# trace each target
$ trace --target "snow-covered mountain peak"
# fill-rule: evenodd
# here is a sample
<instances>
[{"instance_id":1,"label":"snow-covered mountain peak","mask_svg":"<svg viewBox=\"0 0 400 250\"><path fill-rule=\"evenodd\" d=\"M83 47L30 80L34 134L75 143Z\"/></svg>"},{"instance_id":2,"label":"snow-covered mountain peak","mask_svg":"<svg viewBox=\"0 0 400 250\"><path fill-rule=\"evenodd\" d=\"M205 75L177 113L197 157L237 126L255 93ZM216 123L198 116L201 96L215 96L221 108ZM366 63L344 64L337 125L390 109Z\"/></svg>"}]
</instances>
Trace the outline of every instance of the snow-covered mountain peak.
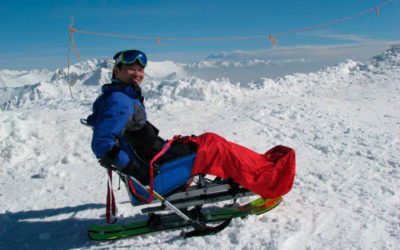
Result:
<instances>
[{"instance_id":1,"label":"snow-covered mountain peak","mask_svg":"<svg viewBox=\"0 0 400 250\"><path fill-rule=\"evenodd\" d=\"M20 87L25 85L29 85L37 83L40 81L46 81L50 80L52 74L54 73L47 69L36 69L28 71L29 70L15 70L1 69L0 72L0 88L3 87Z\"/></svg>"},{"instance_id":2,"label":"snow-covered mountain peak","mask_svg":"<svg viewBox=\"0 0 400 250\"><path fill-rule=\"evenodd\" d=\"M70 70L69 68L71 85L79 84L84 85L92 85L103 84L109 81L111 77L111 70L114 64L111 59L91 59L71 65ZM64 84L68 83L68 67L65 68L57 69L51 78L50 82L62 83ZM95 80L104 80L104 82L95 82ZM109 77L105 77L108 73Z\"/></svg>"},{"instance_id":3,"label":"snow-covered mountain peak","mask_svg":"<svg viewBox=\"0 0 400 250\"><path fill-rule=\"evenodd\" d=\"M372 60L376 63L385 63L394 66L399 66L400 64L400 44L395 44L390 47L390 48L378 55L373 57Z\"/></svg>"},{"instance_id":4,"label":"snow-covered mountain peak","mask_svg":"<svg viewBox=\"0 0 400 250\"><path fill-rule=\"evenodd\" d=\"M382 77L389 76L397 79L400 74L400 44L392 46L387 50L365 62L359 62L349 59L341 63L310 73L296 73L277 78L265 77L269 74L265 73L260 77L255 77L248 81L243 81L231 76L227 77L223 76L224 68L234 68L238 73L249 72L250 67L256 65L260 72L266 69L259 65L270 65L276 63L268 60L246 60L238 62L218 61L204 61L192 64L182 64L171 61L149 62L146 72L146 77L143 85L144 93L160 107L172 101L189 100L195 101L214 100L233 100L235 95L240 95L249 90L266 88L276 94L282 94L295 89L302 92L304 86L318 85L328 89L335 89L339 86L364 82L378 74ZM68 83L68 68L62 68L52 72L45 70L18 71L0 70L0 104L3 110L43 104L39 99L61 99L65 96L69 96ZM99 91L99 86L110 82L114 62L110 59L90 59L70 66L70 78L73 92L79 102L91 102L94 97L93 93ZM221 76L209 79L194 74L193 68L198 69L203 69L205 74L213 72L220 72ZM279 63L291 63L291 61L283 61ZM48 91L53 88L59 91Z\"/></svg>"}]
</instances>

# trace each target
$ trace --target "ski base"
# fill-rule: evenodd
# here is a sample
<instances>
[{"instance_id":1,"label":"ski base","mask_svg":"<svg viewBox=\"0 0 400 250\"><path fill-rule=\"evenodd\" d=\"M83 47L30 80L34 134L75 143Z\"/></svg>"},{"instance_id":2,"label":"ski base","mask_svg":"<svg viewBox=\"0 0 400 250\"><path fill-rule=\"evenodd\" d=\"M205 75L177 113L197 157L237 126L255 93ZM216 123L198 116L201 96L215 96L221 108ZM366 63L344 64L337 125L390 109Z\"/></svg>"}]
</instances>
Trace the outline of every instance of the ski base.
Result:
<instances>
[{"instance_id":1,"label":"ski base","mask_svg":"<svg viewBox=\"0 0 400 250\"><path fill-rule=\"evenodd\" d=\"M150 214L148 220L124 224L92 226L88 228L88 235L90 239L102 241L105 240L114 240L122 238L135 236L153 233L168 230L185 228L192 225L175 214L161 214L163 215ZM227 227L232 218L242 217L243 218L249 215L257 215L262 214L278 206L282 200L282 197L271 199L267 199L259 198L242 206L236 207L230 207L207 211L199 213L188 212L188 216L193 217L203 223L213 223L222 222L219 226L215 227L219 229L211 232L204 231L200 232L193 231L188 233L184 233L183 236L187 237L213 234L217 233Z\"/></svg>"}]
</instances>

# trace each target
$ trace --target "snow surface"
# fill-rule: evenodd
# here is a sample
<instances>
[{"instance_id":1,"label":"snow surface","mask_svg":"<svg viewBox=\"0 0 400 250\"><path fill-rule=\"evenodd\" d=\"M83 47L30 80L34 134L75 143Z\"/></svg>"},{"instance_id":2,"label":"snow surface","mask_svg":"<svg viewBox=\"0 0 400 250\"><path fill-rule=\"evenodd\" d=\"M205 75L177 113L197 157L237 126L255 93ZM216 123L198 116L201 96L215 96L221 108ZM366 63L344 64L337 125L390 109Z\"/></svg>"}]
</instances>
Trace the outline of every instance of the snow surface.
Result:
<instances>
[{"instance_id":1,"label":"snow surface","mask_svg":"<svg viewBox=\"0 0 400 250\"><path fill-rule=\"evenodd\" d=\"M358 62L351 60L307 74L297 73L274 79L260 78L245 82L226 78L207 80L192 76L185 66L172 62L151 62L143 85L150 120L160 128L161 136L168 138L176 134L189 135L212 131L261 153L278 144L294 147L297 154L297 174L292 191L284 197L284 201L279 207L261 216L233 220L232 224L218 235L187 239L178 238L179 232L172 231L109 242L94 242L87 239L86 228L91 225L104 223L106 180L105 170L99 167L90 149L91 130L79 124L79 118L88 116L93 101L99 93L100 85L108 81L112 65L110 61L95 59L75 65L71 68L74 98L70 99L65 68L52 73L46 72L41 79L34 73L18 77L18 72L1 71L0 108L0 249L102 249L106 248L189 249L400 249L400 44L365 62ZM121 188L116 194L122 220L139 219L139 208L130 206L125 190Z\"/></svg>"}]
</instances>

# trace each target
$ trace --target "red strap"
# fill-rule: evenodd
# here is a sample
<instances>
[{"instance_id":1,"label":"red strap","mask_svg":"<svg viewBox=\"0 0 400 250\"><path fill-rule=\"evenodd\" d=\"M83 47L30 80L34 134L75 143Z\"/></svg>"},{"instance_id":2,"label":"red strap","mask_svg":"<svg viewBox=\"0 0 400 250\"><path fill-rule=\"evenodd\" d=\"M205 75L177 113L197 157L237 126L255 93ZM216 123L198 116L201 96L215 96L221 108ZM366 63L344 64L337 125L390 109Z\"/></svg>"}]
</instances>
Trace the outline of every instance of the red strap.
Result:
<instances>
[{"instance_id":1,"label":"red strap","mask_svg":"<svg viewBox=\"0 0 400 250\"><path fill-rule=\"evenodd\" d=\"M106 211L106 221L108 224L112 224L116 222L117 221L116 216L116 209L115 198L112 185L112 172L111 168L108 168L108 179L107 186L108 184L107 192ZM111 220L112 218L112 222Z\"/></svg>"},{"instance_id":2,"label":"red strap","mask_svg":"<svg viewBox=\"0 0 400 250\"><path fill-rule=\"evenodd\" d=\"M149 184L150 188L149 192L149 196L147 200L144 197L137 193L135 188L130 178L128 181L130 188L130 190L141 202L151 204L153 199L154 185L154 163L164 154L165 154L170 147L174 139L171 140L167 141L167 142L161 151L156 154L150 162L149 172L150 177Z\"/></svg>"},{"instance_id":3,"label":"red strap","mask_svg":"<svg viewBox=\"0 0 400 250\"><path fill-rule=\"evenodd\" d=\"M128 179L128 183L131 191L141 202L146 203L152 203L154 188L154 164L170 147L174 139L167 142L161 151L154 156L150 163L150 169L149 167L150 175L150 185L149 198L146 200L144 197L137 193L135 188L130 178ZM112 169L108 168L107 196L106 205L106 222L111 225L117 221L116 214L116 207L115 198L112 185Z\"/></svg>"},{"instance_id":4,"label":"red strap","mask_svg":"<svg viewBox=\"0 0 400 250\"><path fill-rule=\"evenodd\" d=\"M136 192L135 186L133 184L131 178L128 178L128 182L131 193L134 194L135 197L139 199L142 203L146 203L147 202L145 198L143 196Z\"/></svg>"}]
</instances>

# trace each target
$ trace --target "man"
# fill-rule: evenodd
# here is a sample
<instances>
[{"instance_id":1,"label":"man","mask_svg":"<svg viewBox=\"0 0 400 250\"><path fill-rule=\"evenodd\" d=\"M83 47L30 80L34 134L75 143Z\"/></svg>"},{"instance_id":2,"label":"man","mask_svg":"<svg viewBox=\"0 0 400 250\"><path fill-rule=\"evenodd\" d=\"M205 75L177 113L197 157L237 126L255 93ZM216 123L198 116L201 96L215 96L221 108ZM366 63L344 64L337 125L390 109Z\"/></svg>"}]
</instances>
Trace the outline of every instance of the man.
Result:
<instances>
[{"instance_id":1,"label":"man","mask_svg":"<svg viewBox=\"0 0 400 250\"><path fill-rule=\"evenodd\" d=\"M144 184L148 184L149 174L148 163L152 158L161 148L164 142L158 135L158 130L148 122L140 86L144 78L144 70L147 64L147 58L145 54L138 50L127 50L118 52L114 57L115 63L111 84L107 84L102 87L102 95L97 98L93 106L93 114L88 117L88 124L93 127L92 149L99 161L101 165L107 168L116 168L126 174L134 176Z\"/></svg>"},{"instance_id":2,"label":"man","mask_svg":"<svg viewBox=\"0 0 400 250\"><path fill-rule=\"evenodd\" d=\"M93 127L92 149L102 166L109 168L116 168L123 173L133 176L146 186L149 182L149 163L162 148L165 141L158 136L158 130L148 122L141 92L140 85L144 77L144 69L147 63L147 58L143 52L136 50L119 51L114 57L115 63L113 71L112 83L104 85L102 89L103 94L97 98L93 106L93 114L88 117L87 123ZM262 154L253 151L238 144L230 142L215 133L206 133L198 136L184 137L175 140L171 147L162 157L161 162L175 159L176 157L196 152L196 158L194 162L188 161L190 172L178 185L185 184L190 177L199 174L207 174L226 179L232 179L236 183L265 198L272 198L281 196L290 191L293 184L295 173L295 153L293 149L283 146L276 146ZM171 183L170 188L176 188L176 183ZM159 187L154 188L159 192Z\"/></svg>"}]
</instances>

